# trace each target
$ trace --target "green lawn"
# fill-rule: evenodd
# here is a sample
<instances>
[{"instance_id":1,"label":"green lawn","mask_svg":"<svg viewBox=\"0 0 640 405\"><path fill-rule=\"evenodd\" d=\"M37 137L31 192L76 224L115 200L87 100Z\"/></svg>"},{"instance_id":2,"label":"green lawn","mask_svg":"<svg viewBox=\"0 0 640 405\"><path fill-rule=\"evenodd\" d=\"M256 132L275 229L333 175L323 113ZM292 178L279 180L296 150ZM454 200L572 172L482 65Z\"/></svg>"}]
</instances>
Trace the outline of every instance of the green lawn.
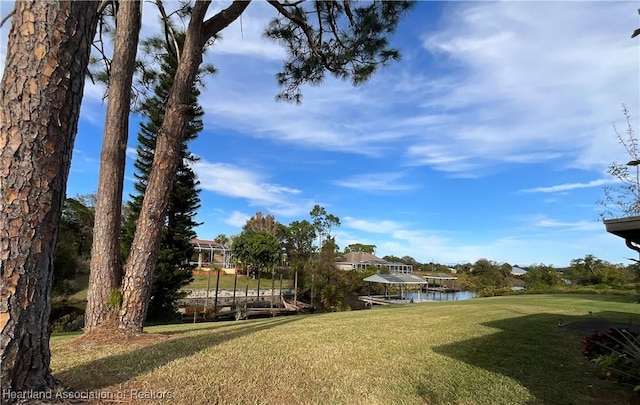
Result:
<instances>
[{"instance_id":1,"label":"green lawn","mask_svg":"<svg viewBox=\"0 0 640 405\"><path fill-rule=\"evenodd\" d=\"M196 289L207 289L207 275L198 275L193 277L194 281L183 289L185 290ZM219 289L224 289L233 290L235 275L220 275L219 284ZM239 275L237 281L237 289L241 290L245 288L247 283L247 277L243 275ZM271 288L272 279L261 277L260 284L260 288ZM209 281L211 290L214 290L216 285L216 275L212 274ZM249 288L253 289L257 288L258 280L256 279L249 279ZM293 280L283 280L283 288L289 287L293 287ZM279 289L280 283L279 277L275 281L275 287Z\"/></svg>"},{"instance_id":2,"label":"green lawn","mask_svg":"<svg viewBox=\"0 0 640 405\"><path fill-rule=\"evenodd\" d=\"M105 345L76 342L72 335L53 336L52 341L52 366L55 376L74 389L130 394L131 390L160 392L169 390L172 398L158 403L198 404L506 404L623 404L637 401L629 389L597 378L590 363L580 355L580 341L584 334L558 325L559 317L566 324L586 319L590 310L593 316L640 324L640 305L630 303L630 298L588 295L525 295L377 308L372 310L232 322L148 327L146 332L163 335L154 340Z\"/></svg>"}]
</instances>

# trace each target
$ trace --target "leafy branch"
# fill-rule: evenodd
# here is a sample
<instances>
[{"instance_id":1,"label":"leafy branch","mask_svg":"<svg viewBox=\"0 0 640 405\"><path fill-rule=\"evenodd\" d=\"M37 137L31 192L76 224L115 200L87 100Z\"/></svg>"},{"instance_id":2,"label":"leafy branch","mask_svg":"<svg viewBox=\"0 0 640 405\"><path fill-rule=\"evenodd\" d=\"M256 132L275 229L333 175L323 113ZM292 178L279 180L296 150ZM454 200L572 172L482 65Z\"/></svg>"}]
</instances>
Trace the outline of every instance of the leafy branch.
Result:
<instances>
[{"instance_id":1,"label":"leafy branch","mask_svg":"<svg viewBox=\"0 0 640 405\"><path fill-rule=\"evenodd\" d=\"M623 135L614 123L613 127L615 135L619 142L624 148L631 160L625 164L615 161L610 164L608 168L607 173L619 181L616 185L608 185L603 187L604 199L597 202L597 204L603 207L604 211L600 213L601 219L617 216L622 216L627 217L640 215L640 145L631 124L631 116L629 111L624 104L621 109L626 120L626 129Z\"/></svg>"}]
</instances>

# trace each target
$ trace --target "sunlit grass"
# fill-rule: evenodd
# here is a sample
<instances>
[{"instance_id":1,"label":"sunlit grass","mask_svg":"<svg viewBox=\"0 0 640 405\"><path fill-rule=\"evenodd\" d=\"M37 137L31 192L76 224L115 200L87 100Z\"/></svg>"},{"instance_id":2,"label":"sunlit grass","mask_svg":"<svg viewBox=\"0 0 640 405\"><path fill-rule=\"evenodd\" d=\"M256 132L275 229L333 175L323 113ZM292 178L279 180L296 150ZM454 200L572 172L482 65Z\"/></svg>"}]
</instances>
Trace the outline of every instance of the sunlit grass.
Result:
<instances>
[{"instance_id":1,"label":"sunlit grass","mask_svg":"<svg viewBox=\"0 0 640 405\"><path fill-rule=\"evenodd\" d=\"M463 301L395 306L362 311L232 322L156 326L147 328L146 332L165 336L153 341L105 345L81 344L70 335L52 338L53 374L75 390L131 391L170 391L172 398L160 402L184 404L284 403L293 404L575 404L623 404L629 401L629 390L597 378L590 363L582 358L579 345L582 335L565 327L558 327L559 317L564 324L588 318L589 310L596 317L640 323L640 307L625 297L545 295L488 298Z\"/></svg>"},{"instance_id":2,"label":"sunlit grass","mask_svg":"<svg viewBox=\"0 0 640 405\"><path fill-rule=\"evenodd\" d=\"M246 289L247 281L250 289L254 289L258 287L258 279L247 278L245 275L238 275L237 282L235 280L235 275L228 275L220 275L218 283L218 288L221 290L233 290L235 282L237 283L236 288L238 290ZM209 275L195 275L192 283L184 287L183 290L198 289L207 289L208 282L210 290L215 290L217 280L217 276L214 274ZM263 276L260 281L260 288L270 289L272 285L272 280ZM288 288L293 286L293 280L283 279L282 284L283 288ZM280 288L280 279L277 277L274 281L274 288Z\"/></svg>"}]
</instances>

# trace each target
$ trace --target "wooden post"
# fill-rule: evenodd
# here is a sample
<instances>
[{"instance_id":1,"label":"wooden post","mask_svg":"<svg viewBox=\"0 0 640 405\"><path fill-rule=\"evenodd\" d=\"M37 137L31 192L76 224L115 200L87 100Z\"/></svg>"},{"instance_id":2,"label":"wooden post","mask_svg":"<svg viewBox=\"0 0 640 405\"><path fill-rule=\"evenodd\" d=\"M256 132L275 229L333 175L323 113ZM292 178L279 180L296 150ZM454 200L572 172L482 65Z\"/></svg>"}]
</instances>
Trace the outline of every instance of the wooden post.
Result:
<instances>
[{"instance_id":1,"label":"wooden post","mask_svg":"<svg viewBox=\"0 0 640 405\"><path fill-rule=\"evenodd\" d=\"M312 274L311 279L311 307L313 310L314 300L314 274Z\"/></svg>"},{"instance_id":2,"label":"wooden post","mask_svg":"<svg viewBox=\"0 0 640 405\"><path fill-rule=\"evenodd\" d=\"M259 304L260 298L260 283L261 275L261 271L259 268L258 272L258 276L257 291L257 301Z\"/></svg>"},{"instance_id":3,"label":"wooden post","mask_svg":"<svg viewBox=\"0 0 640 405\"><path fill-rule=\"evenodd\" d=\"M235 307L236 301L236 292L238 275L237 273L237 269L235 269L234 276L234 283L233 292L232 307L236 308Z\"/></svg>"},{"instance_id":4,"label":"wooden post","mask_svg":"<svg viewBox=\"0 0 640 405\"><path fill-rule=\"evenodd\" d=\"M210 273L211 269L210 268L207 272L207 289L206 293L204 309L204 313L203 318L206 319L206 315L208 307L208 303L210 286Z\"/></svg>"},{"instance_id":5,"label":"wooden post","mask_svg":"<svg viewBox=\"0 0 640 405\"><path fill-rule=\"evenodd\" d=\"M297 269L294 275L294 304L297 305L297 297L298 279L298 272Z\"/></svg>"},{"instance_id":6,"label":"wooden post","mask_svg":"<svg viewBox=\"0 0 640 405\"><path fill-rule=\"evenodd\" d=\"M220 272L218 269L217 273L216 286L214 302L214 317L213 315L214 321L217 320L217 303L219 286Z\"/></svg>"},{"instance_id":7,"label":"wooden post","mask_svg":"<svg viewBox=\"0 0 640 405\"><path fill-rule=\"evenodd\" d=\"M245 295L245 301L248 301L248 297L249 281L249 273L247 270L246 277Z\"/></svg>"},{"instance_id":8,"label":"wooden post","mask_svg":"<svg viewBox=\"0 0 640 405\"><path fill-rule=\"evenodd\" d=\"M274 298L275 280L275 273L272 269L272 281L271 298L270 302L271 316L273 317L274 315L273 310Z\"/></svg>"},{"instance_id":9,"label":"wooden post","mask_svg":"<svg viewBox=\"0 0 640 405\"><path fill-rule=\"evenodd\" d=\"M247 271L246 274L246 278L245 295L245 305L248 305L248 298L249 280L249 271Z\"/></svg>"}]
</instances>

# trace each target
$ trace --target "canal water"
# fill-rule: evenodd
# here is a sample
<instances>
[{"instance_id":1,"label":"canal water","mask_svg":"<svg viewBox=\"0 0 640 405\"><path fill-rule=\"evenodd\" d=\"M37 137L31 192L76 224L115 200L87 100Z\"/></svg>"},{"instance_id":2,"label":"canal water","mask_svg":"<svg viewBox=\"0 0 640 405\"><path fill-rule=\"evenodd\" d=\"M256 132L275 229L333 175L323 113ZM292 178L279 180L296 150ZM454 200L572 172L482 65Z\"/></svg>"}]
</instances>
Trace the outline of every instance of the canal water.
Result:
<instances>
[{"instance_id":1,"label":"canal water","mask_svg":"<svg viewBox=\"0 0 640 405\"><path fill-rule=\"evenodd\" d=\"M427 293L423 292L419 293L415 292L404 293L404 297L407 299L435 301L454 301L470 299L476 297L476 292L468 291L446 292L435 292L431 291Z\"/></svg>"}]
</instances>

